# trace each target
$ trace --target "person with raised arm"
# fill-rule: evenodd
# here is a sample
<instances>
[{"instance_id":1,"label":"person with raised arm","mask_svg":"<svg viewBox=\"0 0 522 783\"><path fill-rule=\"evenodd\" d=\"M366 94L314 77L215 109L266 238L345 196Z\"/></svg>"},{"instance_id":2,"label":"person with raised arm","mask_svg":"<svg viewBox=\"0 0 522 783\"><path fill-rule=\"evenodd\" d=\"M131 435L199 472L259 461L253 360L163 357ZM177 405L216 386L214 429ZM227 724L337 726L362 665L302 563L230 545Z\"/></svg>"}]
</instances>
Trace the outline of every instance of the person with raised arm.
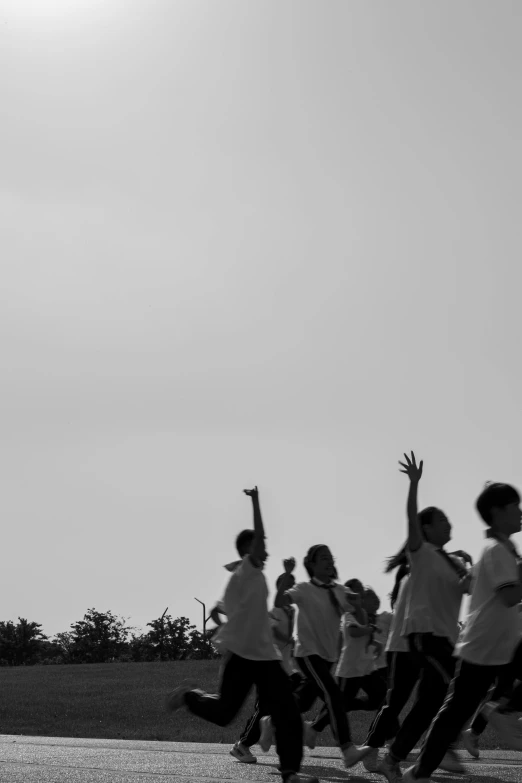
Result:
<instances>
[{"instance_id":1,"label":"person with raised arm","mask_svg":"<svg viewBox=\"0 0 522 783\"><path fill-rule=\"evenodd\" d=\"M326 545L318 544L309 549L304 559L304 566L311 580L292 585L291 575L287 573L282 575L275 601L276 608L294 604L298 606L297 639L294 656L304 676L304 680L295 693L301 714L307 712L317 698L323 699L329 714L333 735L340 749L346 766L352 767L364 758L369 748L355 746L352 740L341 691L332 674L332 668L339 656L340 627L342 615L352 609L350 601L356 599L356 595L335 581L337 573L330 549ZM316 733L309 723L305 723L305 742L309 748L315 747Z\"/></svg>"},{"instance_id":2,"label":"person with raised arm","mask_svg":"<svg viewBox=\"0 0 522 783\"><path fill-rule=\"evenodd\" d=\"M205 693L187 682L183 682L166 697L166 709L171 712L185 706L194 714L217 725L226 726L234 719L254 685L267 714L271 715L282 779L286 783L319 783L316 777L304 779L298 777L303 753L303 732L300 714L294 699L290 679L281 666L281 654L274 644L267 603L268 591L263 571L264 564L268 556L265 545L265 537L257 487L243 492L252 500L254 525L254 540L249 554L245 554L238 566L233 571L224 594L224 609L228 619L217 631L213 643L225 655L219 694Z\"/></svg>"},{"instance_id":3,"label":"person with raised arm","mask_svg":"<svg viewBox=\"0 0 522 783\"><path fill-rule=\"evenodd\" d=\"M402 633L407 637L410 651L417 661L420 673L415 703L403 722L388 752L377 768L377 772L385 776L390 783L398 783L402 777L400 766L428 728L443 702L455 670L454 648L459 632L458 620L463 595L469 591L471 577L461 560L447 553L444 548L451 538L451 525L445 513L436 507L428 507L418 513L418 488L423 472L423 462L418 463L412 451L400 465L400 471L409 477L407 507L408 533L406 550L410 568L408 599ZM463 767L455 753L450 750L446 755L446 770L452 766L448 761L453 760L453 771L463 771Z\"/></svg>"},{"instance_id":4,"label":"person with raised arm","mask_svg":"<svg viewBox=\"0 0 522 783\"><path fill-rule=\"evenodd\" d=\"M465 724L473 715L497 678L510 662L518 642L518 605L522 600L522 567L520 557L510 537L521 531L522 511L520 507L520 495L515 488L506 484L494 483L486 486L476 502L477 511L487 527L485 545L475 571L473 588L467 621L455 651L458 661L456 672L448 697L432 724L416 764L404 773L404 783L428 783L447 747L456 740ZM491 711L490 720L508 746L522 751L522 731L515 711L504 705Z\"/></svg>"}]
</instances>

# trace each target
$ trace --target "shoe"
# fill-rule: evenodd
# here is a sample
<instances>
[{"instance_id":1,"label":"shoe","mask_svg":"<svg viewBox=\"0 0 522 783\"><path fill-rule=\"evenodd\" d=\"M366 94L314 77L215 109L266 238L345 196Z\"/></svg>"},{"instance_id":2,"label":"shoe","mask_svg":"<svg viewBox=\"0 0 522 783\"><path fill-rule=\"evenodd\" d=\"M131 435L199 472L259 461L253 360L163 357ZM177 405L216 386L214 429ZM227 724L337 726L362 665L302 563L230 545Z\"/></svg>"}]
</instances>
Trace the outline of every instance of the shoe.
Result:
<instances>
[{"instance_id":1,"label":"shoe","mask_svg":"<svg viewBox=\"0 0 522 783\"><path fill-rule=\"evenodd\" d=\"M378 767L377 772L385 777L389 783L399 783L402 779L402 774L399 763L392 760L388 753L380 763Z\"/></svg>"},{"instance_id":2,"label":"shoe","mask_svg":"<svg viewBox=\"0 0 522 783\"><path fill-rule=\"evenodd\" d=\"M312 728L312 724L308 721L303 721L304 737L303 735L304 744L311 750L315 749L317 740L317 732Z\"/></svg>"},{"instance_id":3,"label":"shoe","mask_svg":"<svg viewBox=\"0 0 522 783\"><path fill-rule=\"evenodd\" d=\"M237 742L230 751L230 754L240 762L243 763L252 764L257 763L257 758L251 753L250 749L239 742Z\"/></svg>"},{"instance_id":4,"label":"shoe","mask_svg":"<svg viewBox=\"0 0 522 783\"><path fill-rule=\"evenodd\" d=\"M429 778L420 778L414 777L413 770L414 772L414 767L411 767L404 771L402 778L403 783L430 783L431 779Z\"/></svg>"},{"instance_id":5,"label":"shoe","mask_svg":"<svg viewBox=\"0 0 522 783\"><path fill-rule=\"evenodd\" d=\"M446 752L438 768L442 770L459 774L466 774L466 769L457 754L456 751L450 748Z\"/></svg>"},{"instance_id":6,"label":"shoe","mask_svg":"<svg viewBox=\"0 0 522 783\"><path fill-rule=\"evenodd\" d=\"M164 702L165 708L168 712L173 712L185 705L185 696L188 691L195 689L196 685L194 682L186 680L167 695Z\"/></svg>"},{"instance_id":7,"label":"shoe","mask_svg":"<svg viewBox=\"0 0 522 783\"><path fill-rule=\"evenodd\" d=\"M349 768L354 766L365 758L373 749L369 746L362 746L358 747L354 745L351 745L342 751L344 762L346 767Z\"/></svg>"},{"instance_id":8,"label":"shoe","mask_svg":"<svg viewBox=\"0 0 522 783\"><path fill-rule=\"evenodd\" d=\"M472 729L468 729L463 732L462 737L463 744L468 753L474 758L478 759L480 755L479 740L479 735L475 734Z\"/></svg>"},{"instance_id":9,"label":"shoe","mask_svg":"<svg viewBox=\"0 0 522 783\"><path fill-rule=\"evenodd\" d=\"M265 716L260 719L260 735L259 744L263 752L267 753L270 749L273 739L272 724L270 716Z\"/></svg>"},{"instance_id":10,"label":"shoe","mask_svg":"<svg viewBox=\"0 0 522 783\"><path fill-rule=\"evenodd\" d=\"M515 713L503 713L493 710L489 717L489 722L498 733L511 750L522 750L522 729L520 721Z\"/></svg>"},{"instance_id":11,"label":"shoe","mask_svg":"<svg viewBox=\"0 0 522 783\"><path fill-rule=\"evenodd\" d=\"M363 761L363 765L368 772L374 773L378 771L379 761L378 757L379 755L379 748L371 748L370 752L364 757Z\"/></svg>"},{"instance_id":12,"label":"shoe","mask_svg":"<svg viewBox=\"0 0 522 783\"><path fill-rule=\"evenodd\" d=\"M318 778L315 776L305 777L301 777L295 773L286 779L286 783L320 783Z\"/></svg>"}]
</instances>

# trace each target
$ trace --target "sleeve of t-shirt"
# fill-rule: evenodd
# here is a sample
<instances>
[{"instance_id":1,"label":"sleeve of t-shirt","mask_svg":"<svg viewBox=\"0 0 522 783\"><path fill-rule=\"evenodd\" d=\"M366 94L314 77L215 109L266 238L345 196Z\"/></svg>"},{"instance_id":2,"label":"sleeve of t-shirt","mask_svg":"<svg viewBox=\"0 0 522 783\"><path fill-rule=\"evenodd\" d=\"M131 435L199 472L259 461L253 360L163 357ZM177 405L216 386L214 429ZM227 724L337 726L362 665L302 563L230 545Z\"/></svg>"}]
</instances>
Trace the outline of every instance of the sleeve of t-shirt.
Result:
<instances>
[{"instance_id":1,"label":"sleeve of t-shirt","mask_svg":"<svg viewBox=\"0 0 522 783\"><path fill-rule=\"evenodd\" d=\"M411 551L408 546L406 551L408 560L412 566L418 566L424 559L427 553L428 548L423 540L417 550Z\"/></svg>"},{"instance_id":2,"label":"sleeve of t-shirt","mask_svg":"<svg viewBox=\"0 0 522 783\"><path fill-rule=\"evenodd\" d=\"M303 588L307 583L298 583L293 587L286 591L286 593L290 598L293 603L299 606L303 600L303 595L304 591Z\"/></svg>"},{"instance_id":3,"label":"sleeve of t-shirt","mask_svg":"<svg viewBox=\"0 0 522 783\"><path fill-rule=\"evenodd\" d=\"M355 626L360 627L361 625L357 620L355 616L352 612L346 612L343 619L345 629L351 626Z\"/></svg>"},{"instance_id":4,"label":"sleeve of t-shirt","mask_svg":"<svg viewBox=\"0 0 522 783\"><path fill-rule=\"evenodd\" d=\"M485 570L492 588L496 591L504 587L515 584L519 581L518 569L515 557L507 549L504 545L499 543L484 551L483 557Z\"/></svg>"}]
</instances>

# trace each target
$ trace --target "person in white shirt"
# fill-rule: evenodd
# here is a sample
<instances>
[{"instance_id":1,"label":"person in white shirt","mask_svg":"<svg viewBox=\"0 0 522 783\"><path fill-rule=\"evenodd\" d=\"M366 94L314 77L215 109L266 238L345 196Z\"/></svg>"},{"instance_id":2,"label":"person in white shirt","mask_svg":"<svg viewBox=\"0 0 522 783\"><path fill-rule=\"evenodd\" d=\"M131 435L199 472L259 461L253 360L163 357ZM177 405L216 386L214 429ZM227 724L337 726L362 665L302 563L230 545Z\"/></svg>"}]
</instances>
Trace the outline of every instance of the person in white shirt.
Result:
<instances>
[{"instance_id":1,"label":"person in white shirt","mask_svg":"<svg viewBox=\"0 0 522 783\"><path fill-rule=\"evenodd\" d=\"M344 708L346 712L361 710L369 711L379 709L386 695L386 683L376 669L375 660L375 643L373 637L375 626L369 622L367 606L371 609L375 609L374 591L368 589L359 599L359 612L354 603L354 609L344 614L341 621L343 637L341 653L335 672L343 697ZM315 732L321 732L331 721L326 704L310 727ZM360 689L368 695L366 700L357 697Z\"/></svg>"},{"instance_id":2,"label":"person in white shirt","mask_svg":"<svg viewBox=\"0 0 522 783\"><path fill-rule=\"evenodd\" d=\"M408 640L410 651L417 659L420 670L420 675L415 703L403 722L388 752L376 770L386 777L389 783L397 783L401 778L400 762L405 759L428 728L441 706L454 673L455 663L453 653L458 634L458 620L463 594L469 590L470 577L462 561L450 555L443 549L451 537L451 525L446 515L439 508L429 507L418 513L417 504L418 485L422 475L423 462L417 465L413 451L401 466L401 471L409 477L410 482L407 505L408 528L407 553L410 569L408 599L402 633ZM462 766L455 753L454 771L462 771Z\"/></svg>"},{"instance_id":3,"label":"person in white shirt","mask_svg":"<svg viewBox=\"0 0 522 783\"><path fill-rule=\"evenodd\" d=\"M521 530L522 513L519 492L510 485L494 483L486 486L476 502L478 513L488 527L486 544L476 567L467 622L455 650L458 664L449 695L431 727L416 764L405 772L403 781L428 783L448 745L458 737L463 727L479 706L500 672L511 660L518 641L518 604L522 599L522 568L519 556L510 538ZM516 716L499 711L491 713L490 720L509 744L522 750L522 733L517 724Z\"/></svg>"},{"instance_id":4,"label":"person in white shirt","mask_svg":"<svg viewBox=\"0 0 522 783\"><path fill-rule=\"evenodd\" d=\"M275 607L281 607L294 604L298 607L297 630L297 643L293 654L305 678L304 683L295 691L300 712L307 712L317 698L322 698L329 712L333 735L341 750L346 767L355 766L370 749L356 747L352 740L342 694L332 674L331 670L339 655L340 623L342 615L351 610L350 595L353 601L354 595L344 587L335 582L336 571L332 554L327 546L320 544L310 548L304 560L304 565L311 581L299 583L292 587L289 574L284 574L275 600ZM305 722L305 743L312 749L315 745L316 733Z\"/></svg>"},{"instance_id":5,"label":"person in white shirt","mask_svg":"<svg viewBox=\"0 0 522 783\"><path fill-rule=\"evenodd\" d=\"M247 720L242 734L229 753L242 763L256 763L257 759L251 752L250 748L258 742L264 752L268 752L272 743L272 728L270 716L263 714L263 706L258 698L252 713ZM282 608L275 608L269 613L274 637L274 641L281 653L282 659L282 666L291 679L293 690L297 688L303 679L298 671L292 658L295 611L293 605ZM288 573L292 572L296 562L291 559L284 562L288 564ZM282 576L276 580L276 590L278 589Z\"/></svg>"},{"instance_id":6,"label":"person in white shirt","mask_svg":"<svg viewBox=\"0 0 522 783\"><path fill-rule=\"evenodd\" d=\"M281 654L274 644L267 604L268 591L263 571L264 563L268 556L265 546L265 538L257 487L244 492L252 499L254 522L254 539L251 552L245 556L231 575L224 597L224 609L228 620L220 627L213 640L214 645L224 653L225 658L219 694L206 694L185 681L167 696L166 709L173 711L185 706L194 714L220 726L227 726L235 717L254 685L265 708L273 723L282 779L286 783L302 783L297 774L300 768L303 751L303 734L301 718L293 696L290 680L281 664ZM308 778L308 783L318 783L318 778Z\"/></svg>"}]
</instances>

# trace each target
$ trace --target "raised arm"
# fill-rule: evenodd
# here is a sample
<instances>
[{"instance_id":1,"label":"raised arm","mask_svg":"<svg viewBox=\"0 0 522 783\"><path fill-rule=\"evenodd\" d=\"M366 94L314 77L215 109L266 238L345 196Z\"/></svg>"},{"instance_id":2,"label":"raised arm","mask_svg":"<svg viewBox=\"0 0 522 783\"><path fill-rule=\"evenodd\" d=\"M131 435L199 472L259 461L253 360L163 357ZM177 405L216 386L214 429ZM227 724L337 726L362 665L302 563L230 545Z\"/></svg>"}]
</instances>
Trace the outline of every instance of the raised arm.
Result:
<instances>
[{"instance_id":1,"label":"raised arm","mask_svg":"<svg viewBox=\"0 0 522 783\"><path fill-rule=\"evenodd\" d=\"M401 466L401 472L405 473L410 478L410 483L407 504L408 534L407 545L410 551L415 551L419 549L423 541L423 537L420 522L418 516L417 498L418 492L418 485L422 475L423 467L423 460L417 465L414 453L411 451L411 458L404 454L406 462L398 462Z\"/></svg>"},{"instance_id":2,"label":"raised arm","mask_svg":"<svg viewBox=\"0 0 522 783\"><path fill-rule=\"evenodd\" d=\"M265 537L263 523L260 509L258 488L257 486L249 490L244 490L244 493L251 498L253 506L254 538L251 552L249 556L252 563L255 567L261 567L266 558Z\"/></svg>"}]
</instances>

